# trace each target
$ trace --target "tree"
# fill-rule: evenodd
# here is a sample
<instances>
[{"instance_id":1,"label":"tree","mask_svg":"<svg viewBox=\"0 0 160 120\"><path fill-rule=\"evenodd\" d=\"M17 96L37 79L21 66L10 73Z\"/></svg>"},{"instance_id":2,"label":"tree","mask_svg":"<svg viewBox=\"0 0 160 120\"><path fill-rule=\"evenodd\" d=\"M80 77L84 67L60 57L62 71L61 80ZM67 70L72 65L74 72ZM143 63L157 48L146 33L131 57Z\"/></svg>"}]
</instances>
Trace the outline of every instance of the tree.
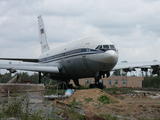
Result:
<instances>
[{"instance_id":1,"label":"tree","mask_svg":"<svg viewBox=\"0 0 160 120\"><path fill-rule=\"evenodd\" d=\"M126 72L124 72L124 71L120 69L121 70L116 70L113 72L113 76L126 76Z\"/></svg>"},{"instance_id":2,"label":"tree","mask_svg":"<svg viewBox=\"0 0 160 120\"><path fill-rule=\"evenodd\" d=\"M10 73L4 73L6 74L2 74L1 77L1 83L7 83L10 79L11 81L12 77Z\"/></svg>"}]
</instances>

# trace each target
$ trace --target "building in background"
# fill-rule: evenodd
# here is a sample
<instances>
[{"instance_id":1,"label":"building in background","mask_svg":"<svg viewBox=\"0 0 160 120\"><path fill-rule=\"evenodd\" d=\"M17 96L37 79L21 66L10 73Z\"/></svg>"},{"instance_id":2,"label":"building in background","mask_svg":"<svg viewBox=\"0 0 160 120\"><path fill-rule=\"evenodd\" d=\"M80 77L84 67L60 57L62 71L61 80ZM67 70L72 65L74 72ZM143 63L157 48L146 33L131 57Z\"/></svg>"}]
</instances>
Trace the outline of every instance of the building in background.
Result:
<instances>
[{"instance_id":1,"label":"building in background","mask_svg":"<svg viewBox=\"0 0 160 120\"><path fill-rule=\"evenodd\" d=\"M144 79L144 77L137 77L121 76L110 76L112 77L100 79L100 82L103 83L104 86L106 86L106 88L117 87L127 87L138 88L142 88L142 82ZM82 79L79 79L80 86L81 85L87 85L94 84L95 81L94 78L86 78ZM72 79L70 83L74 85L74 81L73 83Z\"/></svg>"}]
</instances>

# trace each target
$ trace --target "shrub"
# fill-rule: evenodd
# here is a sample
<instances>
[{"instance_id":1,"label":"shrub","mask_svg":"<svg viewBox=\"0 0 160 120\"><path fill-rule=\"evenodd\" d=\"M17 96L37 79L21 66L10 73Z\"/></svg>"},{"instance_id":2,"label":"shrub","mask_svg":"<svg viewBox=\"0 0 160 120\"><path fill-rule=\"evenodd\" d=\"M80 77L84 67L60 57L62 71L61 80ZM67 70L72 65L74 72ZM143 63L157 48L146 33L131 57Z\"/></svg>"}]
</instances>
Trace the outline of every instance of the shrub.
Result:
<instances>
[{"instance_id":1,"label":"shrub","mask_svg":"<svg viewBox=\"0 0 160 120\"><path fill-rule=\"evenodd\" d=\"M111 101L110 98L105 95L100 95L102 96L98 97L98 101L102 102L103 104L114 103L118 103L118 101Z\"/></svg>"},{"instance_id":2,"label":"shrub","mask_svg":"<svg viewBox=\"0 0 160 120\"><path fill-rule=\"evenodd\" d=\"M124 99L123 95L122 97L121 95L120 99Z\"/></svg>"},{"instance_id":3,"label":"shrub","mask_svg":"<svg viewBox=\"0 0 160 120\"><path fill-rule=\"evenodd\" d=\"M101 103L106 104L110 103L110 98L105 95L100 95L102 96L98 97L98 101L103 102Z\"/></svg>"},{"instance_id":4,"label":"shrub","mask_svg":"<svg viewBox=\"0 0 160 120\"><path fill-rule=\"evenodd\" d=\"M117 91L113 90L113 94L117 94Z\"/></svg>"}]
</instances>

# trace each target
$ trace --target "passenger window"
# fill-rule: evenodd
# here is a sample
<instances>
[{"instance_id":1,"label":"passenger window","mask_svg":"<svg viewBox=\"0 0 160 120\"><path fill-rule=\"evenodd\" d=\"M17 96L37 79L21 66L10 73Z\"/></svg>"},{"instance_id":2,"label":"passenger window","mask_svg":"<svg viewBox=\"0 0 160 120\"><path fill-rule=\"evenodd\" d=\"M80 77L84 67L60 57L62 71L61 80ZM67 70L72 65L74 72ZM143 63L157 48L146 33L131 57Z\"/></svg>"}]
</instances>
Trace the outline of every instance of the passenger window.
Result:
<instances>
[{"instance_id":1,"label":"passenger window","mask_svg":"<svg viewBox=\"0 0 160 120\"><path fill-rule=\"evenodd\" d=\"M111 50L112 49L115 49L114 45L110 45Z\"/></svg>"},{"instance_id":2,"label":"passenger window","mask_svg":"<svg viewBox=\"0 0 160 120\"><path fill-rule=\"evenodd\" d=\"M104 50L105 49L109 49L109 45L103 45Z\"/></svg>"}]
</instances>

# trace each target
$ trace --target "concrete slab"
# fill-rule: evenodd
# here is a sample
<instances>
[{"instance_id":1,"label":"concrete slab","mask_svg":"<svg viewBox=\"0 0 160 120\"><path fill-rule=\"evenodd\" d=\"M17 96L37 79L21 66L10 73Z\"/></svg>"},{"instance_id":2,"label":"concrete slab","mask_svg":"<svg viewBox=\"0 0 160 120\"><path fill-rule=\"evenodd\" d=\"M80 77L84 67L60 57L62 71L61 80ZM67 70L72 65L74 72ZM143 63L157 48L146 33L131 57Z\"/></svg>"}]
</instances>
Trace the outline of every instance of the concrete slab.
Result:
<instances>
[{"instance_id":1,"label":"concrete slab","mask_svg":"<svg viewBox=\"0 0 160 120\"><path fill-rule=\"evenodd\" d=\"M21 84L17 83L19 84L15 83L5 84L1 83L0 86L0 97L14 96L13 95L14 93L20 95L25 94L29 92L29 93L33 93L38 95L43 96L45 92L45 88L44 84Z\"/></svg>"}]
</instances>

